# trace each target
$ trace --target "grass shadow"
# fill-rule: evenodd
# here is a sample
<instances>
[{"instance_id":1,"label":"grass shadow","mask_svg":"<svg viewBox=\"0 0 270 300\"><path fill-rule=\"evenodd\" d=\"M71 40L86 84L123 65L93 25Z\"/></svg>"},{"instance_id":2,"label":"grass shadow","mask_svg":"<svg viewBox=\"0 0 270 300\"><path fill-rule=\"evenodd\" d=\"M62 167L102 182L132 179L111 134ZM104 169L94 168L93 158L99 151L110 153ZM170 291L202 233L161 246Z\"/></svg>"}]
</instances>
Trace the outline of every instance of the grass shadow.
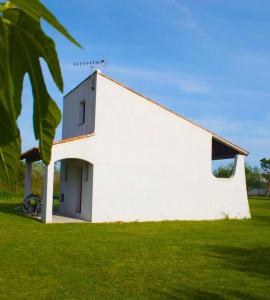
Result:
<instances>
[{"instance_id":1,"label":"grass shadow","mask_svg":"<svg viewBox=\"0 0 270 300\"><path fill-rule=\"evenodd\" d=\"M251 275L254 275L266 278L266 279L270 279L270 257L269 255L270 251L270 247L264 247L248 248L229 246L212 246L207 248L213 253L213 256L217 257L223 260L224 268L228 269L228 268L239 271L247 273Z\"/></svg>"},{"instance_id":2,"label":"grass shadow","mask_svg":"<svg viewBox=\"0 0 270 300\"><path fill-rule=\"evenodd\" d=\"M155 299L171 299L175 300L182 299L191 299L198 300L196 299L210 300L214 300L235 299L246 299L253 300L257 299L257 298L253 296L246 293L241 293L243 292L233 290L223 291L222 290L216 291L206 291L201 289L197 289L190 287L182 287L178 288L172 288L167 291L151 291L151 296L155 295Z\"/></svg>"},{"instance_id":3,"label":"grass shadow","mask_svg":"<svg viewBox=\"0 0 270 300\"><path fill-rule=\"evenodd\" d=\"M152 296L155 295L155 298L160 299L171 299L175 300L182 299L210 299L208 300L215 299L217 300L226 299L222 296L221 296L214 292L203 291L201 290L197 290L190 288L183 287L181 288L172 288L167 291L152 291Z\"/></svg>"},{"instance_id":4,"label":"grass shadow","mask_svg":"<svg viewBox=\"0 0 270 300\"><path fill-rule=\"evenodd\" d=\"M22 212L22 208L20 203L14 203L4 202L0 202L0 213L8 214L10 215L14 215L20 217L26 218L30 220L35 221L40 223L42 221L38 219L31 216L24 215Z\"/></svg>"},{"instance_id":5,"label":"grass shadow","mask_svg":"<svg viewBox=\"0 0 270 300\"><path fill-rule=\"evenodd\" d=\"M1 202L0 203L0 213L12 214L13 215L18 215L18 216L22 215L22 209L20 209L20 203Z\"/></svg>"}]
</instances>

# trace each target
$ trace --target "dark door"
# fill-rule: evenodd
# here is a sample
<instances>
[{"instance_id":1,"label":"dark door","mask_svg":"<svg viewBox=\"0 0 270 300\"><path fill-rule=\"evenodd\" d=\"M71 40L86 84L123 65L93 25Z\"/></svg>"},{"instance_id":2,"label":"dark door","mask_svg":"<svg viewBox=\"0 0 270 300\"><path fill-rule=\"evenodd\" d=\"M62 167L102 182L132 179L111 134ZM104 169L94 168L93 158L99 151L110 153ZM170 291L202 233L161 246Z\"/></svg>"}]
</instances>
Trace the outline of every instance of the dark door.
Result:
<instances>
[{"instance_id":1,"label":"dark door","mask_svg":"<svg viewBox=\"0 0 270 300\"><path fill-rule=\"evenodd\" d=\"M78 195L76 205L76 213L81 213L82 200L83 192L83 168L81 165L79 168L79 172L78 189Z\"/></svg>"}]
</instances>

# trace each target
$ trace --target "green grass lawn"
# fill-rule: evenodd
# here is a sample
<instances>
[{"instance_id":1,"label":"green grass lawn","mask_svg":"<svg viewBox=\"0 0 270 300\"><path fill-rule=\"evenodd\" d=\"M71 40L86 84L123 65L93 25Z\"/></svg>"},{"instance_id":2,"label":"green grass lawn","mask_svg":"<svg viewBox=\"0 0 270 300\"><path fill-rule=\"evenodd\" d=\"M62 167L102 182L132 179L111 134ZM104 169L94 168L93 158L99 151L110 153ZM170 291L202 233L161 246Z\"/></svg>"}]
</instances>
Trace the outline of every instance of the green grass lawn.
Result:
<instances>
[{"instance_id":1,"label":"green grass lawn","mask_svg":"<svg viewBox=\"0 0 270 300\"><path fill-rule=\"evenodd\" d=\"M7 299L270 299L270 199L253 198L250 202L252 214L252 220L231 220L196 222L157 222L114 224L53 224L45 225L31 219L19 216L14 208L17 204L15 199L7 203L0 199L0 299Z\"/></svg>"}]
</instances>

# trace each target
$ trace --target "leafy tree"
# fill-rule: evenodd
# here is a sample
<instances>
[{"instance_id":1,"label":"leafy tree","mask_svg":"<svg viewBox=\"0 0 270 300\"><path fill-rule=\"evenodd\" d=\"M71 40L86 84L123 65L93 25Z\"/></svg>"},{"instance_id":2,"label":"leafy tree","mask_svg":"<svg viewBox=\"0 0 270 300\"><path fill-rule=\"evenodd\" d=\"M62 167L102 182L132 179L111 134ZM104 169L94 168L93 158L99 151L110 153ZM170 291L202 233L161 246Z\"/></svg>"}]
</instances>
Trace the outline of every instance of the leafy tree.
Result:
<instances>
[{"instance_id":1,"label":"leafy tree","mask_svg":"<svg viewBox=\"0 0 270 300\"><path fill-rule=\"evenodd\" d=\"M264 158L260 160L261 166L262 171L263 169L263 174L262 174L266 182L266 195L267 197L270 193L270 158L266 159L267 158Z\"/></svg>"},{"instance_id":2,"label":"leafy tree","mask_svg":"<svg viewBox=\"0 0 270 300\"><path fill-rule=\"evenodd\" d=\"M247 189L250 190L257 188L259 189L265 187L265 183L263 179L262 172L260 168L255 166L255 167L249 166L251 165L246 164L245 166L246 180ZM213 171L213 174L217 177L224 178L228 178L232 176L234 167L233 163L230 163L226 165L221 167L220 167Z\"/></svg>"},{"instance_id":3,"label":"leafy tree","mask_svg":"<svg viewBox=\"0 0 270 300\"><path fill-rule=\"evenodd\" d=\"M13 194L14 195L21 196L24 194L25 176L25 163L22 161L19 162L17 175L9 182L4 184L0 184L0 192L5 191ZM42 162L38 161L32 164L32 170L31 174L32 182L32 192L36 194L42 195L43 191L44 171L44 166ZM59 166L55 165L54 176L54 195L59 197L60 185L60 170Z\"/></svg>"},{"instance_id":4,"label":"leafy tree","mask_svg":"<svg viewBox=\"0 0 270 300\"><path fill-rule=\"evenodd\" d=\"M50 163L51 150L53 139L55 134L55 130L61 119L61 114L56 104L49 94L46 87L40 63L42 57L47 64L54 81L59 90L63 92L63 82L59 63L54 41L44 33L41 27L41 19L45 20L74 44L81 47L70 35L67 31L57 20L49 10L38 0L13 0L8 2L0 3L0 117L0 182L11 182L16 175L18 169L21 146L20 132L17 126L17 120L21 112L21 100L24 76L28 73L32 87L33 99L33 126L35 138L39 140L39 147L42 161L46 164Z\"/></svg>"},{"instance_id":5,"label":"leafy tree","mask_svg":"<svg viewBox=\"0 0 270 300\"><path fill-rule=\"evenodd\" d=\"M246 176L247 189L250 190L255 189L259 189L264 188L265 185L263 181L262 174L262 173L259 167L251 167L250 165L246 164L245 168Z\"/></svg>"},{"instance_id":6,"label":"leafy tree","mask_svg":"<svg viewBox=\"0 0 270 300\"><path fill-rule=\"evenodd\" d=\"M233 163L230 163L224 166L221 166L214 170L213 172L214 176L221 178L228 178L232 176L234 166Z\"/></svg>"}]
</instances>

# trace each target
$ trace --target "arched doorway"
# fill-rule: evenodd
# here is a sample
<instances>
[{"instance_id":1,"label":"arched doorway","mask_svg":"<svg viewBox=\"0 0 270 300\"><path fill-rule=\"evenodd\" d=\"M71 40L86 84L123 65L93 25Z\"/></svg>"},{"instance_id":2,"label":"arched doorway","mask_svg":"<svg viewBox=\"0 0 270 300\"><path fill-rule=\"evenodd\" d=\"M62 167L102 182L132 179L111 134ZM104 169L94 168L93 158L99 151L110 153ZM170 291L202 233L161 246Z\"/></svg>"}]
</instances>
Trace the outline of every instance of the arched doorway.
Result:
<instances>
[{"instance_id":1,"label":"arched doorway","mask_svg":"<svg viewBox=\"0 0 270 300\"><path fill-rule=\"evenodd\" d=\"M93 183L93 164L83 159L72 157L69 158L65 157L57 160L52 160L48 166L45 166L44 185L41 220L45 223L62 223L75 222L79 220L90 221L92 220L92 205ZM60 167L60 176L59 207L57 211L54 211L53 206L54 169L55 162L61 162Z\"/></svg>"}]
</instances>

